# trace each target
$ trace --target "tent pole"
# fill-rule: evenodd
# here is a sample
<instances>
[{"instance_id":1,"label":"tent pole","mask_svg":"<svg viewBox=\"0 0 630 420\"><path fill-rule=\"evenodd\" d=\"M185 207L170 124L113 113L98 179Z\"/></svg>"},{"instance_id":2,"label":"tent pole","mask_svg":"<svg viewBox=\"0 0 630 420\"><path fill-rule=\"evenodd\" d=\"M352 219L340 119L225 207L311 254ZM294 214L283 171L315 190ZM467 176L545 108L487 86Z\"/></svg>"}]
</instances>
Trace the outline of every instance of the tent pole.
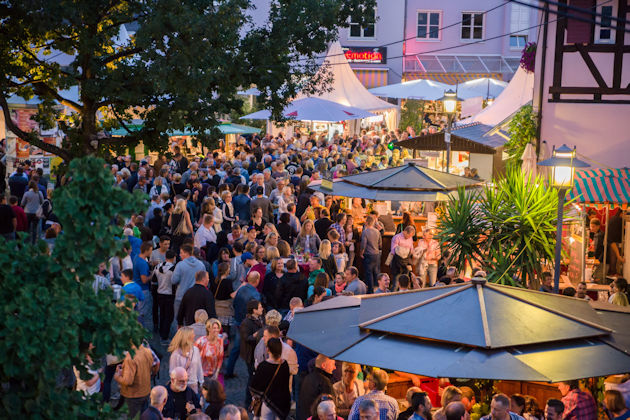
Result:
<instances>
[{"instance_id":1,"label":"tent pole","mask_svg":"<svg viewBox=\"0 0 630 420\"><path fill-rule=\"evenodd\" d=\"M588 281L585 278L586 256L586 250L587 252L586 243L586 221L585 217L587 213L586 204L583 204L582 207L581 221L582 225L582 248L581 271L581 279L584 281Z\"/></svg>"},{"instance_id":2,"label":"tent pole","mask_svg":"<svg viewBox=\"0 0 630 420\"><path fill-rule=\"evenodd\" d=\"M604 252L602 266L603 270L602 271L602 281L606 280L607 272L606 264L607 260L607 247L608 249L607 242L608 236L609 214L609 203L606 203L606 221L604 239Z\"/></svg>"}]
</instances>

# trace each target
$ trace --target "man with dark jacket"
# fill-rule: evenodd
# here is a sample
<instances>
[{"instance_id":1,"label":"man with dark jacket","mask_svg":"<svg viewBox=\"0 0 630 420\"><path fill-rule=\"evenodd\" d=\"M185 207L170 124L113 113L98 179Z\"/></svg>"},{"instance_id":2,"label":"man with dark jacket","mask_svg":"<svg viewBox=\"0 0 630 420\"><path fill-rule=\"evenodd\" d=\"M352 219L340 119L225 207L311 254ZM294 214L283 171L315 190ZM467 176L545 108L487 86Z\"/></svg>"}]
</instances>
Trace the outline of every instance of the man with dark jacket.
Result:
<instances>
[{"instance_id":1,"label":"man with dark jacket","mask_svg":"<svg viewBox=\"0 0 630 420\"><path fill-rule=\"evenodd\" d=\"M245 406L248 407L251 402L251 395L249 391L249 387L254 370L254 351L256 346L262 335L263 323L261 319L263 312L263 307L260 301L256 300L250 300L247 304L247 316L241 323L239 327L241 340L240 351L240 355L247 365L248 373L248 385L245 391Z\"/></svg>"},{"instance_id":2,"label":"man with dark jacket","mask_svg":"<svg viewBox=\"0 0 630 420\"><path fill-rule=\"evenodd\" d=\"M186 325L191 325L195 323L194 314L199 309L204 309L207 313L209 318L216 318L215 304L213 294L207 289L209 278L207 271L198 271L195 276L195 283L184 295L177 314L177 322L179 326Z\"/></svg>"},{"instance_id":3,"label":"man with dark jacket","mask_svg":"<svg viewBox=\"0 0 630 420\"><path fill-rule=\"evenodd\" d=\"M240 223L249 223L251 218L250 207L251 198L247 195L248 189L247 185L240 184L237 189L237 193L233 198L232 202L234 207L234 211L237 216Z\"/></svg>"},{"instance_id":4,"label":"man with dark jacket","mask_svg":"<svg viewBox=\"0 0 630 420\"><path fill-rule=\"evenodd\" d=\"M167 418L177 418L184 420L190 415L196 413L201 407L197 394L187 385L188 375L185 369L181 366L173 369L170 373L170 380L166 387L168 392L168 397L166 402L162 411L162 415Z\"/></svg>"},{"instance_id":5,"label":"man with dark jacket","mask_svg":"<svg viewBox=\"0 0 630 420\"><path fill-rule=\"evenodd\" d=\"M329 212L327 208L322 208L320 212L320 218L314 222L314 227L318 236L323 240L327 238L327 234L328 230L334 222L329 218Z\"/></svg>"},{"instance_id":6,"label":"man with dark jacket","mask_svg":"<svg viewBox=\"0 0 630 420\"><path fill-rule=\"evenodd\" d=\"M296 413L296 420L305 420L311 416L310 410L317 397L322 394L334 394L331 378L335 367L335 361L322 354L316 357L314 370L307 375L301 384L299 398L297 402Z\"/></svg>"},{"instance_id":7,"label":"man with dark jacket","mask_svg":"<svg viewBox=\"0 0 630 420\"><path fill-rule=\"evenodd\" d=\"M23 167L19 166L14 174L10 176L9 181L8 180L11 195L18 197L18 202L21 202L23 196L27 189L28 185L28 179L24 173Z\"/></svg>"},{"instance_id":8,"label":"man with dark jacket","mask_svg":"<svg viewBox=\"0 0 630 420\"><path fill-rule=\"evenodd\" d=\"M284 314L287 313L290 308L290 300L294 297L300 297L304 302L307 298L308 283L306 277L299 271L297 263L294 259L290 259L285 263L287 272L279 281L276 287L276 301L279 311Z\"/></svg>"}]
</instances>

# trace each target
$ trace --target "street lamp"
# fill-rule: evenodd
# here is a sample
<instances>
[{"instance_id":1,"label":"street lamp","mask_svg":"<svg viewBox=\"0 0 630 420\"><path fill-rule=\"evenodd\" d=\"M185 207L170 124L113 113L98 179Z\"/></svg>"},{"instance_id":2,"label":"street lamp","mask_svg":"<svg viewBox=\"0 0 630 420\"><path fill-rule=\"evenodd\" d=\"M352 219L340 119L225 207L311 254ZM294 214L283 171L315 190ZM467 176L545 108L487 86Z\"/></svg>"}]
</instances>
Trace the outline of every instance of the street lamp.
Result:
<instances>
[{"instance_id":1,"label":"street lamp","mask_svg":"<svg viewBox=\"0 0 630 420\"><path fill-rule=\"evenodd\" d=\"M449 173L450 162L451 148L451 128L453 119L456 112L457 106L457 102L461 99L457 97L455 92L450 89L444 92L444 96L438 100L442 101L444 111L447 115L448 118L445 135L445 140L447 149L446 152L447 156L446 167L446 172Z\"/></svg>"},{"instance_id":2,"label":"street lamp","mask_svg":"<svg viewBox=\"0 0 630 420\"><path fill-rule=\"evenodd\" d=\"M550 185L558 189L557 229L556 234L554 277L554 293L559 293L559 288L562 232L563 212L566 192L573 187L573 183L575 172L575 168L583 168L591 166L576 158L576 148L570 149L565 143L561 147L552 151L552 157L538 163L539 166L544 166L551 167L552 171L552 175L550 179Z\"/></svg>"}]
</instances>

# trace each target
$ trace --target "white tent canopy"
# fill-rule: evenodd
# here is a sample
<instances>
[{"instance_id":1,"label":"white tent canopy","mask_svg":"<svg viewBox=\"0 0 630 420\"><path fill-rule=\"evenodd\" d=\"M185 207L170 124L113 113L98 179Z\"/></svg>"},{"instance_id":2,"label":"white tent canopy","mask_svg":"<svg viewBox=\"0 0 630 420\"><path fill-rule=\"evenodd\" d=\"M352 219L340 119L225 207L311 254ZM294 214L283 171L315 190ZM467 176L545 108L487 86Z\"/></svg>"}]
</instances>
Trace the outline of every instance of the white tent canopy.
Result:
<instances>
[{"instance_id":1,"label":"white tent canopy","mask_svg":"<svg viewBox=\"0 0 630 420\"><path fill-rule=\"evenodd\" d=\"M444 83L423 79L418 79L416 80L410 81L378 87L369 90L369 92L377 96L402 99L436 100L442 97L445 91L453 87Z\"/></svg>"},{"instance_id":2,"label":"white tent canopy","mask_svg":"<svg viewBox=\"0 0 630 420\"><path fill-rule=\"evenodd\" d=\"M300 121L313 121L334 122L372 117L376 116L375 115L360 108L349 106L339 104L339 103L314 97L306 97L301 99L297 99L293 101L284 108L283 113L284 117ZM240 117L244 119L259 119L266 120L270 118L271 112L267 110L262 110Z\"/></svg>"},{"instance_id":3,"label":"white tent canopy","mask_svg":"<svg viewBox=\"0 0 630 420\"><path fill-rule=\"evenodd\" d=\"M467 119L458 122L458 125L476 122L487 125L496 126L509 118L523 106L531 102L533 98L534 80L534 72L526 72L520 66L512 79L498 97L494 101L491 105L487 107L477 114Z\"/></svg>"},{"instance_id":4,"label":"white tent canopy","mask_svg":"<svg viewBox=\"0 0 630 420\"><path fill-rule=\"evenodd\" d=\"M457 96L463 99L467 99L475 97L481 97L486 98L489 96L495 98L501 94L508 85L508 83L492 78L477 78L479 79L470 80L460 84L457 87Z\"/></svg>"},{"instance_id":5,"label":"white tent canopy","mask_svg":"<svg viewBox=\"0 0 630 420\"><path fill-rule=\"evenodd\" d=\"M339 42L335 41L329 47L326 58L324 60L324 66L330 70L334 78L330 86L330 90L316 95L317 97L339 103L343 105L358 107L370 111L382 111L395 109L398 107L371 94L358 79L349 64L346 58ZM302 93L295 99L300 99L308 96Z\"/></svg>"}]
</instances>

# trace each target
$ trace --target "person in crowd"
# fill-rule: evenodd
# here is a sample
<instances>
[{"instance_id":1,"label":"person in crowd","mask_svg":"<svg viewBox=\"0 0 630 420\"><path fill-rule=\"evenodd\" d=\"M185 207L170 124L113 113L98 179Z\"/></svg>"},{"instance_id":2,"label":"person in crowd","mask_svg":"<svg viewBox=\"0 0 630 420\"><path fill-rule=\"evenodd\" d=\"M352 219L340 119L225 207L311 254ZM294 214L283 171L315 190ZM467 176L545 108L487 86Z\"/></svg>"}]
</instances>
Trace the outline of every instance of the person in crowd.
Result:
<instances>
[{"instance_id":1,"label":"person in crowd","mask_svg":"<svg viewBox=\"0 0 630 420\"><path fill-rule=\"evenodd\" d=\"M493 396L490 407L491 409L490 414L481 418L483 420L522 420L524 418L510 411L510 400L505 394L499 393Z\"/></svg>"},{"instance_id":2,"label":"person in crowd","mask_svg":"<svg viewBox=\"0 0 630 420\"><path fill-rule=\"evenodd\" d=\"M247 416L243 417L241 414L241 410L237 406L230 404L223 406L220 412L219 416L219 420L248 420ZM243 409L244 413L247 414L247 412Z\"/></svg>"},{"instance_id":3,"label":"person in crowd","mask_svg":"<svg viewBox=\"0 0 630 420\"><path fill-rule=\"evenodd\" d=\"M181 327L174 336L167 350L171 353L169 361L169 368L172 370L177 367L183 367L187 375L188 386L197 394L204 380L203 370L201 358L199 350L194 344L194 330L190 327Z\"/></svg>"},{"instance_id":4,"label":"person in crowd","mask_svg":"<svg viewBox=\"0 0 630 420\"><path fill-rule=\"evenodd\" d=\"M175 268L175 255L174 251L169 249L165 253L165 260L157 265L154 270L154 275L157 279L157 300L159 315L158 327L161 340L163 341L167 340L170 332L170 328L174 318L174 300L172 278ZM171 242L162 238L160 245Z\"/></svg>"},{"instance_id":5,"label":"person in crowd","mask_svg":"<svg viewBox=\"0 0 630 420\"><path fill-rule=\"evenodd\" d=\"M347 284L345 288L345 292L350 292L355 295L361 295L367 293L367 287L365 283L358 278L358 270L354 267L350 267L344 272L344 277Z\"/></svg>"},{"instance_id":6,"label":"person in crowd","mask_svg":"<svg viewBox=\"0 0 630 420\"><path fill-rule=\"evenodd\" d=\"M551 273L547 271L546 271L541 274L541 282L540 280L541 285L539 291L549 293L553 293L553 277Z\"/></svg>"},{"instance_id":7,"label":"person in crowd","mask_svg":"<svg viewBox=\"0 0 630 420\"><path fill-rule=\"evenodd\" d=\"M597 406L595 401L590 394L580 389L578 380L571 380L573 381L559 382L557 386L562 395L562 402L564 406L563 420L597 420Z\"/></svg>"},{"instance_id":8,"label":"person in crowd","mask_svg":"<svg viewBox=\"0 0 630 420\"><path fill-rule=\"evenodd\" d=\"M4 194L0 194L0 235L7 240L11 240L15 239L16 232L18 225L18 219L16 213L11 206L6 203L6 197Z\"/></svg>"},{"instance_id":9,"label":"person in crowd","mask_svg":"<svg viewBox=\"0 0 630 420\"><path fill-rule=\"evenodd\" d=\"M413 413L410 419L415 420L427 420L431 419L431 412L432 406L430 400L428 396L425 392L420 392L412 394L411 403L411 408ZM446 418L442 411L441 417Z\"/></svg>"},{"instance_id":10,"label":"person in crowd","mask_svg":"<svg viewBox=\"0 0 630 420\"><path fill-rule=\"evenodd\" d=\"M628 288L628 284L625 278L619 277L610 284L611 293L608 301L613 304L621 306L630 306L627 292Z\"/></svg>"},{"instance_id":11,"label":"person in crowd","mask_svg":"<svg viewBox=\"0 0 630 420\"><path fill-rule=\"evenodd\" d=\"M40 221L37 215L37 211L44 202L44 197L38 186L36 181L31 180L28 184L28 190L23 195L20 201L26 215L28 228L27 228L30 238L31 243L36 243Z\"/></svg>"},{"instance_id":12,"label":"person in crowd","mask_svg":"<svg viewBox=\"0 0 630 420\"><path fill-rule=\"evenodd\" d=\"M290 374L289 364L282 357L282 352L283 346L281 341L278 337L273 337L268 340L266 345L269 356L259 364L255 371L251 380L250 390L253 395L262 401L260 414L254 413L264 420L282 420L287 418L291 407L291 397L289 388Z\"/></svg>"},{"instance_id":13,"label":"person in crowd","mask_svg":"<svg viewBox=\"0 0 630 420\"><path fill-rule=\"evenodd\" d=\"M336 382L333 386L335 401L335 405L337 408L337 413L342 417L347 418L350 412L350 410L356 398L365 394L364 383L357 378L361 370L358 364L343 362L342 365L342 376L340 381Z\"/></svg>"},{"instance_id":14,"label":"person in crowd","mask_svg":"<svg viewBox=\"0 0 630 420\"><path fill-rule=\"evenodd\" d=\"M376 220L373 215L369 215L366 220L365 226L361 234L361 242L359 255L363 261L367 291L368 293L372 293L377 276L380 271L380 267L382 243L382 237L379 231L374 226Z\"/></svg>"},{"instance_id":15,"label":"person in crowd","mask_svg":"<svg viewBox=\"0 0 630 420\"><path fill-rule=\"evenodd\" d=\"M544 412L545 420L562 420L565 407L562 401L557 399L549 399L546 404Z\"/></svg>"},{"instance_id":16,"label":"person in crowd","mask_svg":"<svg viewBox=\"0 0 630 420\"><path fill-rule=\"evenodd\" d=\"M436 411L433 415L433 420L446 420L446 416L445 409L451 402L461 401L462 397L462 393L460 389L452 385L445 388L442 393L441 400L441 408Z\"/></svg>"},{"instance_id":17,"label":"person in crowd","mask_svg":"<svg viewBox=\"0 0 630 420\"><path fill-rule=\"evenodd\" d=\"M377 402L382 418L389 420L396 420L399 414L398 404L395 398L386 395L384 391L389 380L389 375L384 370L378 369L371 372L367 378L367 392L362 396L357 397L352 405L348 419L351 420L359 420L360 414L360 405L365 400L369 400Z\"/></svg>"},{"instance_id":18,"label":"person in crowd","mask_svg":"<svg viewBox=\"0 0 630 420\"><path fill-rule=\"evenodd\" d=\"M247 304L247 316L240 324L239 328L240 336L240 356L246 364L248 372L248 386L251 382L252 376L254 372L254 350L258 342L262 337L263 320L261 319L263 312L263 307L261 302L257 300L250 300ZM249 406L251 402L251 395L246 389L245 396L245 406Z\"/></svg>"},{"instance_id":19,"label":"person in crowd","mask_svg":"<svg viewBox=\"0 0 630 420\"><path fill-rule=\"evenodd\" d=\"M187 209L187 199L181 198L176 201L173 211L169 215L167 223L171 230L172 235L171 238L171 245L176 253L179 252L181 246L184 242L185 239L191 237L193 232L193 227L190 214Z\"/></svg>"},{"instance_id":20,"label":"person in crowd","mask_svg":"<svg viewBox=\"0 0 630 420\"><path fill-rule=\"evenodd\" d=\"M322 268L326 274L328 274L329 278L334 278L334 276L338 271L338 270L334 255L332 253L332 243L327 239L323 239L320 244L318 256L321 260L322 264Z\"/></svg>"},{"instance_id":21,"label":"person in crowd","mask_svg":"<svg viewBox=\"0 0 630 420\"><path fill-rule=\"evenodd\" d=\"M194 324L190 325L194 332L194 340L195 342L201 337L206 335L206 323L208 320L208 315L206 310L202 309L197 309L194 314L194 320L195 320Z\"/></svg>"},{"instance_id":22,"label":"person in crowd","mask_svg":"<svg viewBox=\"0 0 630 420\"><path fill-rule=\"evenodd\" d=\"M189 385L190 383L186 369L183 367L179 366L170 369L170 380L166 386L168 394L167 400L162 411L163 416L167 418L178 418L184 420L198 411L201 407L198 395Z\"/></svg>"},{"instance_id":23,"label":"person in crowd","mask_svg":"<svg viewBox=\"0 0 630 420\"><path fill-rule=\"evenodd\" d=\"M198 338L195 342L195 346L199 349L204 377L216 380L219 376L224 356L224 341L221 333L222 325L218 319L213 318L207 320L205 324L206 334Z\"/></svg>"},{"instance_id":24,"label":"person in crowd","mask_svg":"<svg viewBox=\"0 0 630 420\"><path fill-rule=\"evenodd\" d=\"M391 287L395 288L396 286L395 282L399 274L408 274L410 271L410 257L414 249L413 236L415 233L415 228L412 226L407 226L402 232L392 237L390 253L388 260L391 260L390 269L390 274L394 282L392 282Z\"/></svg>"},{"instance_id":25,"label":"person in crowd","mask_svg":"<svg viewBox=\"0 0 630 420\"><path fill-rule=\"evenodd\" d=\"M148 408L140 415L140 420L163 420L162 412L168 398L168 391L164 386L158 385L153 387L150 394L150 404Z\"/></svg>"},{"instance_id":26,"label":"person in crowd","mask_svg":"<svg viewBox=\"0 0 630 420\"><path fill-rule=\"evenodd\" d=\"M177 315L177 322L178 326L191 325L195 323L195 312L200 309L205 310L209 318L216 318L215 304L213 294L208 289L209 277L207 271L202 270L195 273L195 284L189 289L186 292L182 298Z\"/></svg>"},{"instance_id":27,"label":"person in crowd","mask_svg":"<svg viewBox=\"0 0 630 420\"><path fill-rule=\"evenodd\" d=\"M193 255L194 249L191 244L183 244L179 253L181 260L175 267L171 281L173 285L177 285L177 289L175 294L174 313L179 315L179 307L181 304L184 294L195 284L196 278L196 274L201 271L205 271L205 267L203 263L195 257Z\"/></svg>"},{"instance_id":28,"label":"person in crowd","mask_svg":"<svg viewBox=\"0 0 630 420\"><path fill-rule=\"evenodd\" d=\"M202 390L202 403L201 401L202 408L206 415L212 420L219 420L221 411L225 406L225 402L227 398L223 385L218 380L206 377Z\"/></svg>"},{"instance_id":29,"label":"person in crowd","mask_svg":"<svg viewBox=\"0 0 630 420\"><path fill-rule=\"evenodd\" d=\"M424 229L423 234L423 238L419 240L419 246L421 254L422 255L419 262L419 273L423 288L424 287L432 286L436 283L437 275L438 261L441 255L439 244L433 237L434 233L433 229Z\"/></svg>"},{"instance_id":30,"label":"person in crowd","mask_svg":"<svg viewBox=\"0 0 630 420\"><path fill-rule=\"evenodd\" d=\"M627 407L622 394L617 390L606 390L604 394L604 405L610 414L610 418L613 420L625 420L630 419L630 411Z\"/></svg>"},{"instance_id":31,"label":"person in crowd","mask_svg":"<svg viewBox=\"0 0 630 420\"><path fill-rule=\"evenodd\" d=\"M295 241L295 248L298 252L306 254L315 254L318 252L321 240L315 231L313 221L308 218L303 224L299 233Z\"/></svg>"},{"instance_id":32,"label":"person in crowd","mask_svg":"<svg viewBox=\"0 0 630 420\"><path fill-rule=\"evenodd\" d=\"M467 413L465 405L460 401L455 401L450 403L445 407L444 411L446 420L467 420L469 417L468 413Z\"/></svg>"},{"instance_id":33,"label":"person in crowd","mask_svg":"<svg viewBox=\"0 0 630 420\"><path fill-rule=\"evenodd\" d=\"M408 388L406 394L405 399L408 405L406 410L400 412L397 419L400 420L408 420L414 413L412 405L412 396L416 393L422 392L422 389L416 386L411 386L413 387Z\"/></svg>"},{"instance_id":34,"label":"person in crowd","mask_svg":"<svg viewBox=\"0 0 630 420\"><path fill-rule=\"evenodd\" d=\"M390 279L388 274L384 273L379 273L376 279L378 286L374 291L374 294L389 293L390 291L389 287L390 283ZM400 277L404 276L406 275L400 275L402 276Z\"/></svg>"},{"instance_id":35,"label":"person in crowd","mask_svg":"<svg viewBox=\"0 0 630 420\"><path fill-rule=\"evenodd\" d=\"M117 365L113 379L120 385L120 395L125 398L125 402L127 406L129 418L134 418L137 414L141 413L147 408L149 401L149 395L151 391L151 370L153 366L153 356L151 350L142 345L138 347L133 346L134 354L133 358L127 351L122 364Z\"/></svg>"},{"instance_id":36,"label":"person in crowd","mask_svg":"<svg viewBox=\"0 0 630 420\"><path fill-rule=\"evenodd\" d=\"M315 360L315 368L303 378L301 385L296 407L296 420L305 420L311 416L310 410L317 397L322 394L334 395L333 385L331 381L333 372L335 368L335 361L320 353Z\"/></svg>"}]
</instances>

